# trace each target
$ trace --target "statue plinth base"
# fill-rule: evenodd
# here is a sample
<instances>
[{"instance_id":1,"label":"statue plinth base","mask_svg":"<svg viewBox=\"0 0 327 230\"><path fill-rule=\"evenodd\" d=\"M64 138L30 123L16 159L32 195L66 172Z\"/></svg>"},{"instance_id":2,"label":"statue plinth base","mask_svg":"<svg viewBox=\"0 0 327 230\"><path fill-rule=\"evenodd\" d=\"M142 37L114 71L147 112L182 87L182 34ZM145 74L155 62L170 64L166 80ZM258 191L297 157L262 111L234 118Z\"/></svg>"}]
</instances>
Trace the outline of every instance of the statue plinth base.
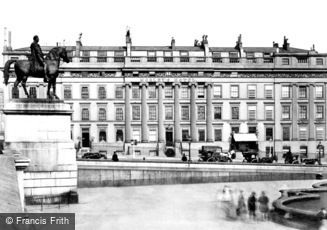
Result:
<instances>
[{"instance_id":1,"label":"statue plinth base","mask_svg":"<svg viewBox=\"0 0 327 230\"><path fill-rule=\"evenodd\" d=\"M26 201L34 200L30 198L40 199L40 197L46 197L51 200L49 197L60 197L61 194L76 192L77 188L77 175L76 152L74 148L74 144L71 138L71 117L72 111L69 105L59 101L53 102L42 99L16 99L6 104L4 109L5 119L5 151L14 154L18 154L26 157L30 159L30 164L25 171L24 176L24 190Z\"/></svg>"}]
</instances>

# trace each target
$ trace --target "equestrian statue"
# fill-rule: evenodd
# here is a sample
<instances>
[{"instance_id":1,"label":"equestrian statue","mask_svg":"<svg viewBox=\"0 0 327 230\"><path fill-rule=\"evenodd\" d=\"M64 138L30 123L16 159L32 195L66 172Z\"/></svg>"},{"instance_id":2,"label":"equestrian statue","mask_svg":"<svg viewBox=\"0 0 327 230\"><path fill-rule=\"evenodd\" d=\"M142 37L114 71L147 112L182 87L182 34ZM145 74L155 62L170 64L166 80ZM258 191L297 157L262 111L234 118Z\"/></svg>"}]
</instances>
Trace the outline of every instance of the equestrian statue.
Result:
<instances>
[{"instance_id":1,"label":"equestrian statue","mask_svg":"<svg viewBox=\"0 0 327 230\"><path fill-rule=\"evenodd\" d=\"M28 99L29 95L26 88L26 83L29 76L37 78L43 78L44 82L48 82L47 95L48 99L60 99L56 94L56 79L59 74L60 59L69 64L69 60L66 49L63 47L55 47L50 50L48 54L44 57L40 45L38 44L39 40L38 36L36 34L33 38L33 42L30 47L31 49L31 55L29 60L9 60L5 63L4 70L4 82L6 86L8 84L10 67L12 63L15 63L14 68L16 76L16 80L14 84L14 88L16 89L20 82ZM53 91L53 96L51 96L50 91L52 85Z\"/></svg>"}]
</instances>

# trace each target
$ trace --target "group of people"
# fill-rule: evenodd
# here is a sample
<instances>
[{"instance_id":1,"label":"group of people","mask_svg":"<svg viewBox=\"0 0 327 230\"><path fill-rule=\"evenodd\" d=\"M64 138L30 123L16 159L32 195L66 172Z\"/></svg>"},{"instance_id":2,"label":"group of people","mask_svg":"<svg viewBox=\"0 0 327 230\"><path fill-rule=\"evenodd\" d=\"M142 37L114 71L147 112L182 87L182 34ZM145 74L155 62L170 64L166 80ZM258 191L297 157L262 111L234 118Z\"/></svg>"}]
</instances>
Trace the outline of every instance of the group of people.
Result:
<instances>
[{"instance_id":1,"label":"group of people","mask_svg":"<svg viewBox=\"0 0 327 230\"><path fill-rule=\"evenodd\" d=\"M247 200L245 199L243 190L239 191L236 202L235 201L235 196L233 191L230 187L226 186L223 189L222 193L219 192L218 197L219 206L225 214L226 218L235 219L239 218L242 220L246 220L248 212L249 219L254 220L260 219L264 221L268 220L269 208L269 199L266 195L264 191L262 191L260 196L257 199L255 191L251 193ZM257 216L259 210L260 215Z\"/></svg>"}]
</instances>

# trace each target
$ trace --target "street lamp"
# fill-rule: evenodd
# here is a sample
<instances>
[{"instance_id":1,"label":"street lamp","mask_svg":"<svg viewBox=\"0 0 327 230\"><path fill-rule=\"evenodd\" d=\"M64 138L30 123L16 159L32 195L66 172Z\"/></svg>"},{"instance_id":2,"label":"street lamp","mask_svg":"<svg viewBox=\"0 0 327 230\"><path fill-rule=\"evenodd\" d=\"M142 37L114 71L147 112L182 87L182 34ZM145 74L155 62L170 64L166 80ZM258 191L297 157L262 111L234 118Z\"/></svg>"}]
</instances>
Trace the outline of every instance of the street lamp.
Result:
<instances>
[{"instance_id":1,"label":"street lamp","mask_svg":"<svg viewBox=\"0 0 327 230\"><path fill-rule=\"evenodd\" d=\"M318 151L318 164L321 165L321 154L323 149L323 145L321 143L321 141L320 141L317 147Z\"/></svg>"},{"instance_id":2,"label":"street lamp","mask_svg":"<svg viewBox=\"0 0 327 230\"><path fill-rule=\"evenodd\" d=\"M188 161L191 162L191 144L192 138L190 136L186 136L188 137L186 138L189 143L189 157Z\"/></svg>"},{"instance_id":3,"label":"street lamp","mask_svg":"<svg viewBox=\"0 0 327 230\"><path fill-rule=\"evenodd\" d=\"M272 139L271 137L269 141L270 143L270 156L273 157L272 150Z\"/></svg>"}]
</instances>

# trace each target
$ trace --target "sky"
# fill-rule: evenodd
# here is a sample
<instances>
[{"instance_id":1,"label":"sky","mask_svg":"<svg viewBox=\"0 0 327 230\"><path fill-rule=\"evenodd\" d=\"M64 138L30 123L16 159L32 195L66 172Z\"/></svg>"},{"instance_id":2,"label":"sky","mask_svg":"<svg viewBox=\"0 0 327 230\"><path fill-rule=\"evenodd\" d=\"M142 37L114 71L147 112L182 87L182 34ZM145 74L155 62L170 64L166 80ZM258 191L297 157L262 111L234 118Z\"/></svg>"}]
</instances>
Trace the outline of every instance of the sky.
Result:
<instances>
[{"instance_id":1,"label":"sky","mask_svg":"<svg viewBox=\"0 0 327 230\"><path fill-rule=\"evenodd\" d=\"M130 27L133 45L169 45L172 35L176 41L176 45L192 46L195 38L200 40L203 34L208 35L209 46L234 47L238 35L242 33L243 47L260 46L271 47L273 41L282 44L284 34L293 47L308 49L314 44L317 51L321 53L327 53L327 43L326 18L327 0L321 0L194 0L94 0L16 0L14 1L1 1L0 6L1 10L0 19L0 46L3 47L4 37L4 26L12 32L12 48L19 48L29 46L35 33L40 36L40 45L53 45L64 40L66 45L74 45L79 33L83 33L82 38L83 45L97 45L120 46L125 44L125 35L127 26Z\"/></svg>"}]
</instances>

